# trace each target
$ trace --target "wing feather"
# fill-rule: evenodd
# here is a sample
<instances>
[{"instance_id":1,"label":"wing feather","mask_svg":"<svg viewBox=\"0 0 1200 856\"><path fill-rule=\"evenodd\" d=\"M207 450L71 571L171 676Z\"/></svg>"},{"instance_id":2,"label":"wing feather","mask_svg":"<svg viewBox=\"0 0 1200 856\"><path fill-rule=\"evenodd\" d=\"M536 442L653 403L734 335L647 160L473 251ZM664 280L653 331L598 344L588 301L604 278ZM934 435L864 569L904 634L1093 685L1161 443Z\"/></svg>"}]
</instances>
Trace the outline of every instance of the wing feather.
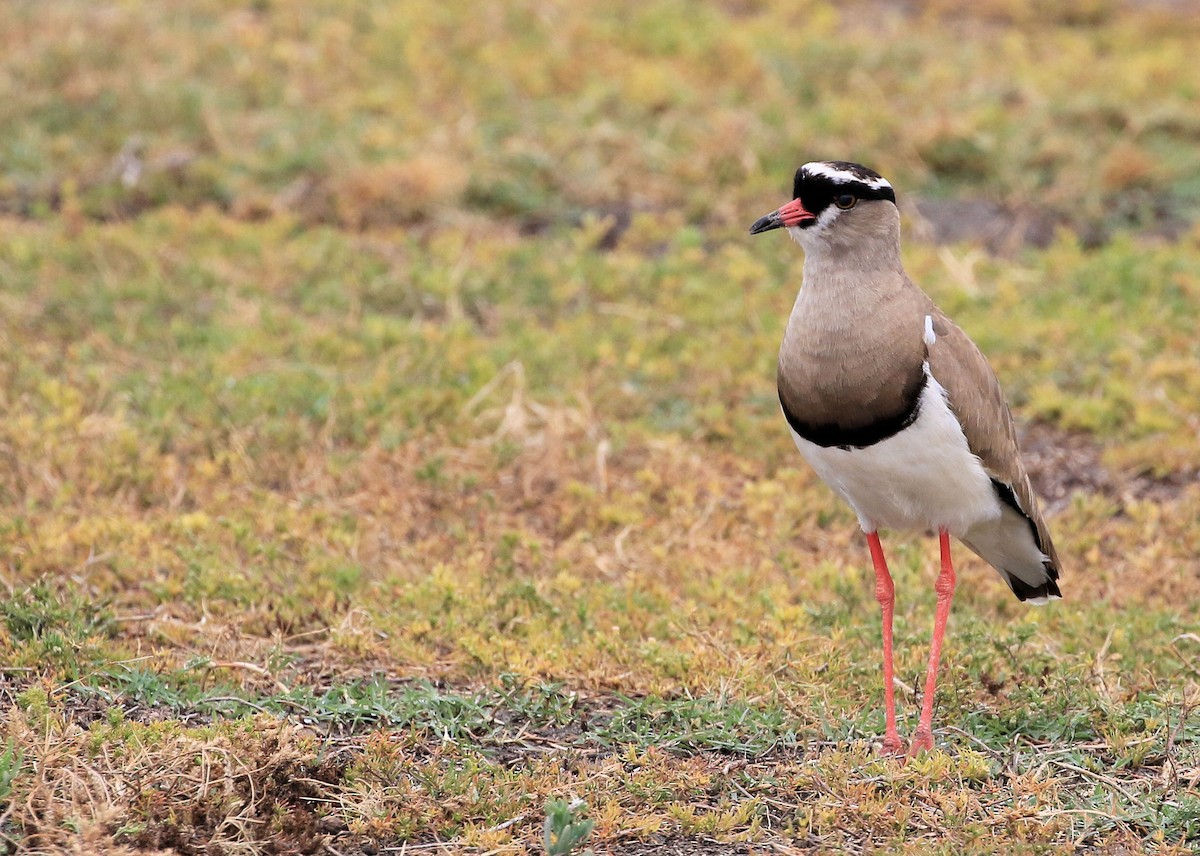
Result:
<instances>
[{"instance_id":1,"label":"wing feather","mask_svg":"<svg viewBox=\"0 0 1200 856\"><path fill-rule=\"evenodd\" d=\"M999 383L985 357L967 335L938 309L931 312L934 341L929 347L928 356L931 373L946 390L951 408L961 424L970 449L980 460L985 470L996 484L999 499L1028 520L1038 549L1046 555L1045 572L1051 582L1051 592L1057 594L1057 586L1052 584L1059 576L1059 560L1020 454L1013 417Z\"/></svg>"}]
</instances>

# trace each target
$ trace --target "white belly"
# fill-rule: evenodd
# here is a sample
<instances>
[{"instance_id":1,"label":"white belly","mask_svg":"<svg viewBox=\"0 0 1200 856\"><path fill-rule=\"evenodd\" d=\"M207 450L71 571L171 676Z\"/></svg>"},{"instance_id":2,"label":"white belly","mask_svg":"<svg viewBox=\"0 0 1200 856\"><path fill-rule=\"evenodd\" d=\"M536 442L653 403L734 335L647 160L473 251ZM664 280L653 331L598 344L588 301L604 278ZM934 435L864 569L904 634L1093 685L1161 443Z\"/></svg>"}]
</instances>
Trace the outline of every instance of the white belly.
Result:
<instances>
[{"instance_id":1,"label":"white belly","mask_svg":"<svg viewBox=\"0 0 1200 856\"><path fill-rule=\"evenodd\" d=\"M990 479L976 456L970 451L965 437L946 400L945 390L925 369L929 380L922 394L918 419L895 435L861 450L818 446L791 432L800 452L820 477L853 507L865 532L882 528L898 530L935 530L943 528L960 538L974 524L999 518L1003 510Z\"/></svg>"}]
</instances>

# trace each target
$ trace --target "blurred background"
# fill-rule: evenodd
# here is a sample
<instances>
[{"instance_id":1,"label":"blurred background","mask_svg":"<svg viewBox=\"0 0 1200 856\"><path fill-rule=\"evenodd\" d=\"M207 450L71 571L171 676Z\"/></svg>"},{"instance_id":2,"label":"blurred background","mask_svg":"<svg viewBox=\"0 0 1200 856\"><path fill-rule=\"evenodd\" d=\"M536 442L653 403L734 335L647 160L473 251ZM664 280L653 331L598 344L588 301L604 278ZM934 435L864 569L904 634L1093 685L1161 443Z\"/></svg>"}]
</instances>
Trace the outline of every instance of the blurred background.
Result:
<instances>
[{"instance_id":1,"label":"blurred background","mask_svg":"<svg viewBox=\"0 0 1200 856\"><path fill-rule=\"evenodd\" d=\"M588 213L624 222L632 212L647 212L714 229L731 227L783 188L797 161L837 155L871 162L915 198L993 202L1039 226L1021 237L1047 242L1058 225L1098 241L1123 228L1184 230L1197 203L1195 20L1187 4L1105 0L815 4L766 2L613 4L517 3L73 3L7 3L4 90L4 211L26 215L70 206L91 219L123 219L162 205L212 206L243 220L287 213L306 223L365 229L477 225L473 218L530 232L579 222Z\"/></svg>"},{"instance_id":2,"label":"blurred background","mask_svg":"<svg viewBox=\"0 0 1200 856\"><path fill-rule=\"evenodd\" d=\"M989 780L1004 797L994 804L965 787L962 829L1035 841L1169 842L1197 833L1200 809L1173 790L1197 769L1195 604L1200 600L1200 7L1188 2L5 2L0 6L0 686L12 722L7 739L41 763L38 779L16 776L17 795L43 794L0 825L51 837L90 817L97 834L139 845L253 840L270 826L224 825L207 792L176 791L153 803L132 785L110 813L81 811L84 746L107 745L92 722L135 729L166 718L181 729L169 740L231 739L195 725L269 713L305 719L270 745L258 725L238 748L270 767L279 744L342 796L337 804L285 803L375 840L467 840L502 847L536 840L527 801L574 792L590 799L601 841L660 829L763 836L789 824L827 843L874 841L879 848L946 824L940 787ZM779 340L800 279L801 252L781 236L750 239L746 227L788 199L796 166L817 158L862 161L896 186L903 215L908 273L981 344L1012 402L1064 564L1065 602L1037 613L1017 604L989 570L964 555L938 713L992 753L1026 738L1071 754L1075 766L1121 772L1120 793L1064 769L1015 780L981 755L893 809L850 817L845 805L870 805L873 773L820 754L843 784L808 790L794 769L772 799L796 802L791 813L748 798L754 783L705 756L652 756L647 773L661 790L631 786L622 773L568 764L522 779L510 748L552 727L561 744L757 756L784 745L827 753L879 731L877 609L854 516L799 461L778 411L773 374ZM925 662L934 548L921 537L888 542L898 589L898 675L917 686ZM358 759L316 773L327 734L343 734ZM696 770L721 794L725 821L694 808ZM409 750L355 742L368 730L405 727ZM242 811L269 819L275 792L260 783ZM470 758L474 792L451 774ZM129 774L118 752L100 778ZM427 783L406 793L370 783Z\"/></svg>"}]
</instances>

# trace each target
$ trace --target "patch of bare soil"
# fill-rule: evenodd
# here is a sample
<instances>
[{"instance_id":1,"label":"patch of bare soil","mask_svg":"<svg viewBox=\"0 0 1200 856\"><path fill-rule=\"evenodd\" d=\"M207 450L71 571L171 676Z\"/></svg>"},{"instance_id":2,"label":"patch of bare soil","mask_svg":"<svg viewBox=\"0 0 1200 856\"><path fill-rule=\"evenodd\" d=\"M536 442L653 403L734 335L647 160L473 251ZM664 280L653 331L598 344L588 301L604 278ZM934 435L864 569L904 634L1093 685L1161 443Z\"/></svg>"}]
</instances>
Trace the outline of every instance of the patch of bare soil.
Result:
<instances>
[{"instance_id":1,"label":"patch of bare soil","mask_svg":"<svg viewBox=\"0 0 1200 856\"><path fill-rule=\"evenodd\" d=\"M1012 253L1024 246L1045 247L1052 241L1056 228L1063 223L1044 211L1035 209L1014 210L994 201L983 199L916 199L905 206L905 212L911 218L914 236L921 241L938 244L976 242L985 246L990 252L1000 254Z\"/></svg>"},{"instance_id":2,"label":"patch of bare soil","mask_svg":"<svg viewBox=\"0 0 1200 856\"><path fill-rule=\"evenodd\" d=\"M1025 247L1044 248L1052 242L1059 227L1075 230L1086 247L1101 246L1111 239L1114 229L1113 223L1078 222L1060 212L1029 205L1012 206L984 198L944 199L918 199L902 204L904 211L910 218L915 239L934 244L978 243L995 255L1010 255ZM1191 222L1179 213L1173 205L1153 201L1114 219L1116 227L1133 229L1141 235L1175 241L1191 227Z\"/></svg>"},{"instance_id":3,"label":"patch of bare soil","mask_svg":"<svg viewBox=\"0 0 1200 856\"><path fill-rule=\"evenodd\" d=\"M1018 430L1020 448L1038 496L1052 509L1063 506L1075 492L1095 493L1120 501L1149 499L1158 502L1173 501L1184 489L1200 480L1200 470L1182 470L1160 477L1145 473L1121 473L1112 471L1102 463L1104 447L1090 433L1070 432L1040 422L1021 425Z\"/></svg>"}]
</instances>

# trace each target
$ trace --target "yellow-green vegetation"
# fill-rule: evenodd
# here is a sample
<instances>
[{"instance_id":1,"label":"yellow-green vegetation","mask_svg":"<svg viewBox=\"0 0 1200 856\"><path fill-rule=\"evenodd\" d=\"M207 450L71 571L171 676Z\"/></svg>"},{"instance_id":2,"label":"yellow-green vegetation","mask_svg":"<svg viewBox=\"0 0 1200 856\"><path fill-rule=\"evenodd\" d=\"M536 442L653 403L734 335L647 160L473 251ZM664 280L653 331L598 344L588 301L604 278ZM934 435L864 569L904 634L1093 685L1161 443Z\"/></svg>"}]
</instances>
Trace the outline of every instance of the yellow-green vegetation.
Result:
<instances>
[{"instance_id":1,"label":"yellow-green vegetation","mask_svg":"<svg viewBox=\"0 0 1200 856\"><path fill-rule=\"evenodd\" d=\"M1186 852L1200 840L1200 229L1199 21L1183 4L1055 3L600 2L308 2L9 0L0 5L0 575L0 834L10 850L333 853L429 851L646 853L853 852L953 853ZM938 751L902 766L874 755L882 725L877 613L867 556L853 517L798 460L774 399L774 353L800 277L797 247L744 234L748 224L786 199L792 169L819 157L862 160L890 176L902 196L908 270L984 347L1012 399L1063 560L1065 601L1038 611L1022 605L965 549L938 699ZM928 538L887 540L898 592L897 676L919 689L932 614L935 546ZM972 235L961 230L982 209L996 222ZM899 693L910 731L919 694Z\"/></svg>"}]
</instances>

